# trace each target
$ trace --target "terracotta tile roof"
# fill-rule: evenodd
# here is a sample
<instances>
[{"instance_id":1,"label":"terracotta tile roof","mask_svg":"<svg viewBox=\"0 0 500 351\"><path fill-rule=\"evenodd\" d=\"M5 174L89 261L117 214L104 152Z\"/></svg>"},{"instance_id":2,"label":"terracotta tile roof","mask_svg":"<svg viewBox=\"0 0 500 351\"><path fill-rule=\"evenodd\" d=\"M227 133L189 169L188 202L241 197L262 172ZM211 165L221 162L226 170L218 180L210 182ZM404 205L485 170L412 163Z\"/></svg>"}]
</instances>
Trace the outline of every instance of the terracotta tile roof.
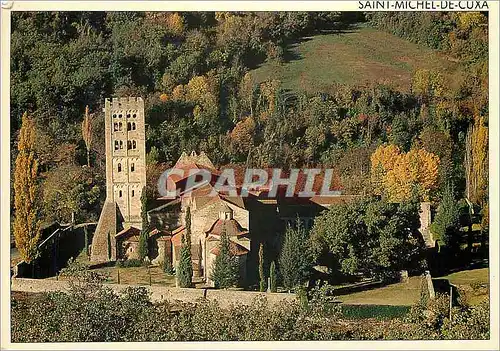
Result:
<instances>
[{"instance_id":1,"label":"terracotta tile roof","mask_svg":"<svg viewBox=\"0 0 500 351\"><path fill-rule=\"evenodd\" d=\"M172 232L172 236L171 240L175 247L176 246L181 246L182 236L185 232L185 226L181 226L173 231Z\"/></svg>"},{"instance_id":2,"label":"terracotta tile roof","mask_svg":"<svg viewBox=\"0 0 500 351\"><path fill-rule=\"evenodd\" d=\"M250 251L243 247L243 246L232 241L230 241L230 250L231 254L235 256L239 256L247 254ZM217 256L218 254L219 256L219 250L220 252L218 245L210 250L210 254L211 253Z\"/></svg>"},{"instance_id":3,"label":"terracotta tile roof","mask_svg":"<svg viewBox=\"0 0 500 351\"><path fill-rule=\"evenodd\" d=\"M218 237L225 231L228 236L234 236L238 237L246 235L249 233L248 230L243 229L239 223L234 219L227 220L219 219L212 224L212 226L205 232L209 235L212 235Z\"/></svg>"},{"instance_id":4,"label":"terracotta tile roof","mask_svg":"<svg viewBox=\"0 0 500 351\"><path fill-rule=\"evenodd\" d=\"M124 237L122 236L127 236L140 235L141 231L141 230L135 227L128 227L119 232L115 235L115 238Z\"/></svg>"},{"instance_id":5,"label":"terracotta tile roof","mask_svg":"<svg viewBox=\"0 0 500 351\"><path fill-rule=\"evenodd\" d=\"M150 231L149 236L151 237L157 235L158 235L158 239L163 240L170 240L171 238L171 234L169 231L163 230L159 230L156 228L154 228Z\"/></svg>"}]
</instances>

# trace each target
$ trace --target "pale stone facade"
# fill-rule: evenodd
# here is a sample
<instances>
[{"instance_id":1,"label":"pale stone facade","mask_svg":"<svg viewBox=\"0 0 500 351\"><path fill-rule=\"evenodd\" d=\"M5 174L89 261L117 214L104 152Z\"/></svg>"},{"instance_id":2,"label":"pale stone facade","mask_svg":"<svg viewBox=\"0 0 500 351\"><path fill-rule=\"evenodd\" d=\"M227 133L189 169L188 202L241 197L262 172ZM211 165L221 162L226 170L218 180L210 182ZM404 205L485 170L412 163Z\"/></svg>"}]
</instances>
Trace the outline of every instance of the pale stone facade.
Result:
<instances>
[{"instance_id":1,"label":"pale stone facade","mask_svg":"<svg viewBox=\"0 0 500 351\"><path fill-rule=\"evenodd\" d=\"M145 154L145 134L144 101L139 97L131 97L127 98L120 98L106 99L104 111L105 115L106 180L106 199L92 243L91 260L98 262L116 260L118 255L122 250L121 243L117 243L117 237L123 229L136 228L140 230L142 226L141 215L141 196L143 189L146 185ZM136 257L134 240L127 245L127 255Z\"/></svg>"},{"instance_id":2,"label":"pale stone facade","mask_svg":"<svg viewBox=\"0 0 500 351\"><path fill-rule=\"evenodd\" d=\"M212 196L213 184L209 181L204 185L183 195L160 198L165 203L147 212L151 232L149 238L149 259L155 264L161 264L167 256L175 268L178 261L182 238L186 233L186 211L189 206L191 214L191 250L194 275L209 283L222 232L226 232L230 240L230 249L237 256L240 263L240 275L243 281L255 282L257 274L258 249L261 242L269 249L270 260L276 260L280 237L287 225L293 224L298 217L307 229L311 227L315 216L330 206L351 201L358 196L341 195L323 198L319 196L303 199L266 198L259 195L245 198L218 193ZM138 258L138 240L142 228L141 213L141 193L146 184L146 163L144 103L142 98L130 98L105 100L106 180L106 200L92 241L91 258L92 262L102 262ZM213 176L220 173L204 153L197 154L193 151L190 155L183 153L173 168L189 171L196 170L209 171ZM425 238L430 222L430 204L424 202L421 209L421 231ZM167 187L177 188L186 180L181 176L167 179Z\"/></svg>"}]
</instances>

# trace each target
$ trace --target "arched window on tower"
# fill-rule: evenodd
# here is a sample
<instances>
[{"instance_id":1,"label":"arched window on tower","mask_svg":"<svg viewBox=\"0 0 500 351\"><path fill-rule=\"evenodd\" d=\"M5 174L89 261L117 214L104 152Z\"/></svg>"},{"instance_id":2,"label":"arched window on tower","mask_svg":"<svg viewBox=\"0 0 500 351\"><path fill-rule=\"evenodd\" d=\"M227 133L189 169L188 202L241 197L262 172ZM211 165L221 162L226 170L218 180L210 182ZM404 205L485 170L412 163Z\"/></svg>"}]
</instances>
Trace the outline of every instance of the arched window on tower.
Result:
<instances>
[{"instance_id":1,"label":"arched window on tower","mask_svg":"<svg viewBox=\"0 0 500 351\"><path fill-rule=\"evenodd\" d=\"M132 130L136 130L136 123L134 122L132 122Z\"/></svg>"},{"instance_id":2,"label":"arched window on tower","mask_svg":"<svg viewBox=\"0 0 500 351\"><path fill-rule=\"evenodd\" d=\"M127 150L133 149L132 148L132 143L129 139L127 142Z\"/></svg>"},{"instance_id":3,"label":"arched window on tower","mask_svg":"<svg viewBox=\"0 0 500 351\"><path fill-rule=\"evenodd\" d=\"M119 122L119 131L122 131L122 125L123 127L122 123L123 122Z\"/></svg>"},{"instance_id":4,"label":"arched window on tower","mask_svg":"<svg viewBox=\"0 0 500 351\"><path fill-rule=\"evenodd\" d=\"M135 164L133 163L131 163L131 172L134 172L135 170Z\"/></svg>"},{"instance_id":5,"label":"arched window on tower","mask_svg":"<svg viewBox=\"0 0 500 351\"><path fill-rule=\"evenodd\" d=\"M119 162L117 166L118 172L121 172L122 170L121 162L120 164Z\"/></svg>"},{"instance_id":6,"label":"arched window on tower","mask_svg":"<svg viewBox=\"0 0 500 351\"><path fill-rule=\"evenodd\" d=\"M131 196L134 197L135 193L133 189L131 192Z\"/></svg>"},{"instance_id":7,"label":"arched window on tower","mask_svg":"<svg viewBox=\"0 0 500 351\"><path fill-rule=\"evenodd\" d=\"M123 149L123 141L120 141L119 144L119 148L122 149Z\"/></svg>"},{"instance_id":8,"label":"arched window on tower","mask_svg":"<svg viewBox=\"0 0 500 351\"><path fill-rule=\"evenodd\" d=\"M116 123L113 123L113 131L116 131L114 132L118 131L118 123L114 122Z\"/></svg>"},{"instance_id":9,"label":"arched window on tower","mask_svg":"<svg viewBox=\"0 0 500 351\"><path fill-rule=\"evenodd\" d=\"M119 142L116 140L115 139L114 145L114 149L117 150L119 149Z\"/></svg>"},{"instance_id":10,"label":"arched window on tower","mask_svg":"<svg viewBox=\"0 0 500 351\"><path fill-rule=\"evenodd\" d=\"M132 130L131 123L129 122L127 122L127 131L128 131Z\"/></svg>"},{"instance_id":11,"label":"arched window on tower","mask_svg":"<svg viewBox=\"0 0 500 351\"><path fill-rule=\"evenodd\" d=\"M134 118L138 117L137 116L135 112L132 116Z\"/></svg>"},{"instance_id":12,"label":"arched window on tower","mask_svg":"<svg viewBox=\"0 0 500 351\"><path fill-rule=\"evenodd\" d=\"M122 190L119 190L119 197L122 197Z\"/></svg>"},{"instance_id":13,"label":"arched window on tower","mask_svg":"<svg viewBox=\"0 0 500 351\"><path fill-rule=\"evenodd\" d=\"M132 148L135 149L136 149L137 145L136 147L136 142L134 139L132 142Z\"/></svg>"}]
</instances>

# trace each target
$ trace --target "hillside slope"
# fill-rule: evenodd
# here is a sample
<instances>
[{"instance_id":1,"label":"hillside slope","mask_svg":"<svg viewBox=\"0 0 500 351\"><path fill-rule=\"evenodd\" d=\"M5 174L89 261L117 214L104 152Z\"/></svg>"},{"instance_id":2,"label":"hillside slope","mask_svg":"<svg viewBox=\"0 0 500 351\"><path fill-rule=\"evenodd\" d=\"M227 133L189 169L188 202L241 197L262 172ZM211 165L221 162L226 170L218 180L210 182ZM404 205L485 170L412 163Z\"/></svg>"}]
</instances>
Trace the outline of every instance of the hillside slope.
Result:
<instances>
[{"instance_id":1,"label":"hillside slope","mask_svg":"<svg viewBox=\"0 0 500 351\"><path fill-rule=\"evenodd\" d=\"M260 82L265 80L269 77L280 80L284 88L304 90L310 92L315 92L319 91L328 92L332 84L337 83L353 85L366 85L372 83L381 83L390 84L403 91L408 91L411 85L411 78L416 69L428 69L437 70L446 76L451 75L457 67L456 63L449 60L443 54L425 47L414 44L391 34L369 27L363 27L338 34L326 34L305 38L301 42L289 46L286 55L288 59L284 64L269 62L252 71L255 82Z\"/></svg>"}]
</instances>

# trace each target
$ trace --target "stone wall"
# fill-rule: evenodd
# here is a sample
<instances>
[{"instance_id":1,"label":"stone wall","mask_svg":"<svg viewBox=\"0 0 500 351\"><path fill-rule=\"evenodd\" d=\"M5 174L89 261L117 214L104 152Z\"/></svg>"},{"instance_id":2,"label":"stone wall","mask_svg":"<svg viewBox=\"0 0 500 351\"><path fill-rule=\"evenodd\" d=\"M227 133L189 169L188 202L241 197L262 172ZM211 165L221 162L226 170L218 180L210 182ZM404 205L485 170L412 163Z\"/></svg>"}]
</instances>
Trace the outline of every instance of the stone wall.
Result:
<instances>
[{"instance_id":1,"label":"stone wall","mask_svg":"<svg viewBox=\"0 0 500 351\"><path fill-rule=\"evenodd\" d=\"M144 102L141 98L130 97L120 98L106 99L105 106L106 159L106 176L107 200L116 202L123 216L124 221L123 228L132 225L141 228L141 203L140 198L142 189L146 184L145 153L145 133Z\"/></svg>"},{"instance_id":2,"label":"stone wall","mask_svg":"<svg viewBox=\"0 0 500 351\"><path fill-rule=\"evenodd\" d=\"M430 230L431 218L431 202L422 202L420 205L420 209L419 213L420 223L419 231L422 235L424 240L427 247L434 247L435 244L433 238L432 234Z\"/></svg>"},{"instance_id":3,"label":"stone wall","mask_svg":"<svg viewBox=\"0 0 500 351\"><path fill-rule=\"evenodd\" d=\"M115 238L116 232L116 221L117 223L116 214L117 211L115 202L106 201L103 207L95 233L93 237L91 249L91 261L96 262L104 262L109 260L108 253L108 232L111 240L112 252L112 260L116 259L116 242Z\"/></svg>"},{"instance_id":4,"label":"stone wall","mask_svg":"<svg viewBox=\"0 0 500 351\"><path fill-rule=\"evenodd\" d=\"M163 301L170 301L195 302L200 299L217 300L221 306L226 307L232 305L251 305L256 297L265 296L269 303L273 304L282 301L296 301L296 295L287 293L265 293L249 291L227 290L205 289L179 288L174 288L159 286L141 286L146 288L151 295L151 299L156 302ZM39 279L11 278L11 290L16 291L36 293L44 292L63 291L69 289L69 282L51 279ZM109 287L118 294L128 287L138 287L138 285L108 284L103 285Z\"/></svg>"}]
</instances>

